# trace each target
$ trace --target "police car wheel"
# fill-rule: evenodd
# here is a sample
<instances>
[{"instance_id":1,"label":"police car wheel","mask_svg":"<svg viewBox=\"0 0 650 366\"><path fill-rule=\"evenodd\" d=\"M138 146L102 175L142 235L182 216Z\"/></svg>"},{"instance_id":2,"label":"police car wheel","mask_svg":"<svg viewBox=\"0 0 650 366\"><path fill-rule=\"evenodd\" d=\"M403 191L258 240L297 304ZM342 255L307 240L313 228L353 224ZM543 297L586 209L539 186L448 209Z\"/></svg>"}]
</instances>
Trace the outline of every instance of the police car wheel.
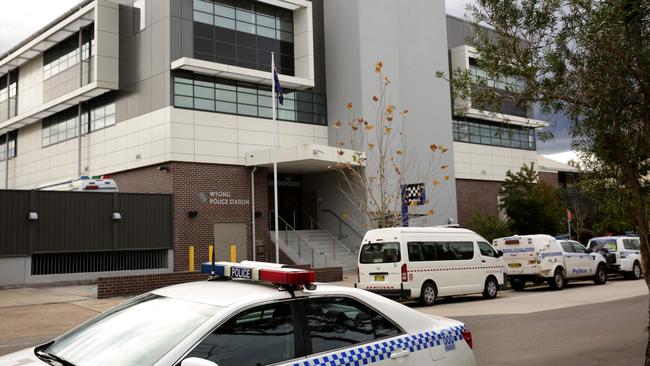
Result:
<instances>
[{"instance_id":1,"label":"police car wheel","mask_svg":"<svg viewBox=\"0 0 650 366\"><path fill-rule=\"evenodd\" d=\"M564 288L565 284L565 280L564 275L562 270L558 268L555 272L553 277L549 280L549 286L554 290L560 290Z\"/></svg>"},{"instance_id":2,"label":"police car wheel","mask_svg":"<svg viewBox=\"0 0 650 366\"><path fill-rule=\"evenodd\" d=\"M605 284L607 281L607 274L604 265L599 265L597 268L596 274L594 278L594 280L595 284L600 285Z\"/></svg>"},{"instance_id":3,"label":"police car wheel","mask_svg":"<svg viewBox=\"0 0 650 366\"><path fill-rule=\"evenodd\" d=\"M422 305L430 306L434 304L436 300L437 295L436 290L434 286L431 282L428 282L423 285L419 301Z\"/></svg>"},{"instance_id":4,"label":"police car wheel","mask_svg":"<svg viewBox=\"0 0 650 366\"><path fill-rule=\"evenodd\" d=\"M634 279L640 279L642 274L640 266L638 262L635 262L633 266L632 277Z\"/></svg>"},{"instance_id":5,"label":"police car wheel","mask_svg":"<svg viewBox=\"0 0 650 366\"><path fill-rule=\"evenodd\" d=\"M496 280L492 277L489 277L486 281L484 290L483 295L484 298L488 299L492 299L496 297L498 293L498 284Z\"/></svg>"}]
</instances>

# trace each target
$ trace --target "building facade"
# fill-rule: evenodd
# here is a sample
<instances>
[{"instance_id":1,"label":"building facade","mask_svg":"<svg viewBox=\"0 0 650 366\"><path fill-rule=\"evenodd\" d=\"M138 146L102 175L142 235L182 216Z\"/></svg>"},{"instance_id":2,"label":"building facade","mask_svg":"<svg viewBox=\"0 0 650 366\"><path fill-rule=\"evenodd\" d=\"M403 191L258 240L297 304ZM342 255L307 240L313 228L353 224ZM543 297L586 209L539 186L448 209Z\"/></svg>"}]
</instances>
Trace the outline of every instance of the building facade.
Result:
<instances>
[{"instance_id":1,"label":"building facade","mask_svg":"<svg viewBox=\"0 0 650 366\"><path fill-rule=\"evenodd\" d=\"M174 271L188 270L192 253L196 262L208 260L209 246L214 244L217 259L229 259L233 243L237 259L275 260L272 238L273 182L271 172L274 146L278 138L279 204L283 249L291 260L323 265L349 260L365 228L350 223L346 216L354 213L355 203L341 197L332 166L354 153L337 146L333 121L346 118L346 103L354 103L361 115L372 114L372 96L376 89L375 62L383 61L392 80L391 103L410 109L409 124L403 126L407 149L418 152L422 165L427 163L424 152L432 143L447 146L449 175L444 185L436 190L435 214L411 222L414 226L463 222L474 205L496 206L496 185L508 168L517 169L523 162L536 161L534 128L544 125L516 125L516 137L483 143L482 135L497 124L479 113L466 121L453 117L449 85L433 77L436 70L448 70L461 64L471 68L471 49L463 48L465 32L456 20L445 16L444 2L412 0L407 7L399 0L86 0L0 57L0 187L8 189L40 189L87 175L113 175L121 192L173 194ZM278 126L272 122L271 65L273 52L285 102L278 106ZM433 182L425 181L426 189L433 191Z\"/></svg>"}]
</instances>

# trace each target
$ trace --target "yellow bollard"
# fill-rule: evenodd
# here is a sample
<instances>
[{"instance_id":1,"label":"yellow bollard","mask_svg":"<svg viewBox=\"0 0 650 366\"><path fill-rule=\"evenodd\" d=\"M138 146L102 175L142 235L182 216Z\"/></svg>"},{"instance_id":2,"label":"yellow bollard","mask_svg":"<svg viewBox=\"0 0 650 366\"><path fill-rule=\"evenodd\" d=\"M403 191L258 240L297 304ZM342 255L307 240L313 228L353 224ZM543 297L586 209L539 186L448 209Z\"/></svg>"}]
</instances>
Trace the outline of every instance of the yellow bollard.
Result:
<instances>
[{"instance_id":1,"label":"yellow bollard","mask_svg":"<svg viewBox=\"0 0 650 366\"><path fill-rule=\"evenodd\" d=\"M211 262L212 262L213 258L214 249L214 245L209 245L209 252L208 261Z\"/></svg>"},{"instance_id":2,"label":"yellow bollard","mask_svg":"<svg viewBox=\"0 0 650 366\"><path fill-rule=\"evenodd\" d=\"M236 256L237 258L236 250L236 246L235 244L231 244L230 247L230 252L231 262L237 262Z\"/></svg>"},{"instance_id":3,"label":"yellow bollard","mask_svg":"<svg viewBox=\"0 0 650 366\"><path fill-rule=\"evenodd\" d=\"M195 271L194 262L194 247L195 246L191 245L189 247L189 270L190 272L194 272Z\"/></svg>"}]
</instances>

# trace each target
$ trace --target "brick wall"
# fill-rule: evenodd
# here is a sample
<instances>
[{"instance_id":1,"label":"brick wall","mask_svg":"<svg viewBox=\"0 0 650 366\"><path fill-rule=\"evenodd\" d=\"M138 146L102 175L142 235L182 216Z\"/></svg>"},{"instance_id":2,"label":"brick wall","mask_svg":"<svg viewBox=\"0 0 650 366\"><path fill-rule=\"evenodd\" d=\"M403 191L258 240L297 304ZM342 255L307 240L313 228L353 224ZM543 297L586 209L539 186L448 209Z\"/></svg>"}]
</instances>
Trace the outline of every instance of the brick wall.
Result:
<instances>
[{"instance_id":1,"label":"brick wall","mask_svg":"<svg viewBox=\"0 0 650 366\"><path fill-rule=\"evenodd\" d=\"M176 272L169 273L146 275L138 275L115 277L99 277L97 283L97 295L98 299L113 297L123 297L142 294L155 289L176 284L205 280L207 279L207 275L195 272Z\"/></svg>"},{"instance_id":2,"label":"brick wall","mask_svg":"<svg viewBox=\"0 0 650 366\"><path fill-rule=\"evenodd\" d=\"M178 162L169 162L161 164L113 174L121 192L134 192L147 193L158 192L173 193L174 237L174 271L187 271L189 260L189 245L195 245L195 266L208 259L208 247L214 242L214 223L244 223L247 227L247 238L246 242L248 258L237 259L252 259L251 178L251 168L240 166ZM257 169L255 176L255 209L262 214L256 220L257 260L275 262L275 250L269 238L268 229L269 222L267 169ZM231 198L248 200L250 204L236 205L216 205L205 202L204 197L210 198L210 192L230 192ZM230 259L223 253L217 253L217 260ZM189 211L194 211L198 214L193 218L188 217ZM157 169L161 165L169 168L169 172ZM285 263L290 263L286 257L281 257Z\"/></svg>"},{"instance_id":3,"label":"brick wall","mask_svg":"<svg viewBox=\"0 0 650 366\"><path fill-rule=\"evenodd\" d=\"M327 268L318 268L314 269L316 276L316 282L336 282L343 281L343 267L329 267ZM311 269L310 265L290 265L289 268L307 269Z\"/></svg>"},{"instance_id":4,"label":"brick wall","mask_svg":"<svg viewBox=\"0 0 650 366\"><path fill-rule=\"evenodd\" d=\"M469 180L463 179L456 179L457 199L459 225L466 225L476 211L480 211L487 214L495 215L499 215L498 202L498 198L499 190L501 186L501 182L495 181Z\"/></svg>"}]
</instances>

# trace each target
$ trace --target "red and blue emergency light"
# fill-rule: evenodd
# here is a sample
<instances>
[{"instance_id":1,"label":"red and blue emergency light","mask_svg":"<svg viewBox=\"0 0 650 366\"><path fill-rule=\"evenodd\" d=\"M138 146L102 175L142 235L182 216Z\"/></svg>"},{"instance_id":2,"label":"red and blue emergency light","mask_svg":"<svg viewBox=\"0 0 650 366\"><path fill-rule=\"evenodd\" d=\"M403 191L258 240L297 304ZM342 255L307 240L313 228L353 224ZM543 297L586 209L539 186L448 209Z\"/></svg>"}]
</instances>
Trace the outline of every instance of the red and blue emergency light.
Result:
<instances>
[{"instance_id":1,"label":"red and blue emergency light","mask_svg":"<svg viewBox=\"0 0 650 366\"><path fill-rule=\"evenodd\" d=\"M267 282L279 285L293 286L308 285L315 282L315 272L301 269L281 268L281 266L269 263L251 262L234 263L230 262L214 262L214 276L224 278L245 280ZM212 273L213 267L212 262L204 262L201 267L203 273Z\"/></svg>"}]
</instances>

